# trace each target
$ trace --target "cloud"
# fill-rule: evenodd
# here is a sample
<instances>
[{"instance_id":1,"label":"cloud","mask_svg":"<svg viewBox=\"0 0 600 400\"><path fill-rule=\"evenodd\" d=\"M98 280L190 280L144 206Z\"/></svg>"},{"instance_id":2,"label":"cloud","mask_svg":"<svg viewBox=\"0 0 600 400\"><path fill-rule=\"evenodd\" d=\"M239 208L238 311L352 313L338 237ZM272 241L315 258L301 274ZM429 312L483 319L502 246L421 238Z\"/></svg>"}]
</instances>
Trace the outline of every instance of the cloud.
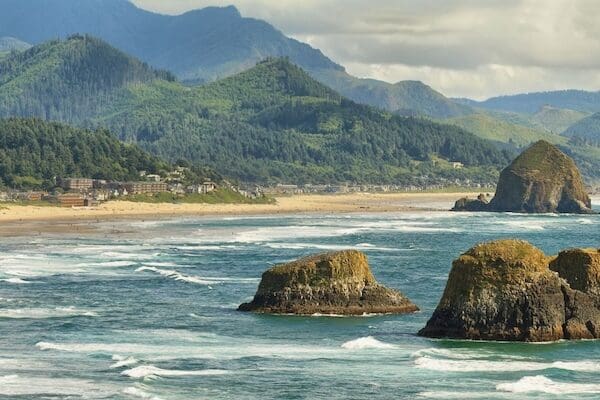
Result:
<instances>
[{"instance_id":1,"label":"cloud","mask_svg":"<svg viewBox=\"0 0 600 400\"><path fill-rule=\"evenodd\" d=\"M600 26L597 22L600 5L596 0L381 0L374 1L358 0L216 0L133 0L138 6L159 12L175 14L211 5L236 5L243 15L267 20L288 35L309 43L346 67L350 73L394 82L407 79L419 79L450 96L469 96L480 98L498 94L573 87L597 90L600 86Z\"/></svg>"}]
</instances>

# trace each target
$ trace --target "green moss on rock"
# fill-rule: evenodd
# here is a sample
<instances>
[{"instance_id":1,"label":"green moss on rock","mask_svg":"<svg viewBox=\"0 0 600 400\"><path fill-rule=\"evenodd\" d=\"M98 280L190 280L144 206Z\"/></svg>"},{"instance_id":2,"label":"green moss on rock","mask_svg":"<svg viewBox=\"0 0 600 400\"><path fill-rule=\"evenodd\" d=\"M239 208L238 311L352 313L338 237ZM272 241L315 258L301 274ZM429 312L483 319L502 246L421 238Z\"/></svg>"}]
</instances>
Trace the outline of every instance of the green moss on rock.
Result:
<instances>
[{"instance_id":1,"label":"green moss on rock","mask_svg":"<svg viewBox=\"0 0 600 400\"><path fill-rule=\"evenodd\" d=\"M331 314L394 313L402 313L418 311L417 307L401 293L378 284L371 272L366 255L356 249L309 256L290 263L276 266L266 271L263 275L256 294L252 302L240 305L240 310L283 314L312 314L316 313Z\"/></svg>"},{"instance_id":2,"label":"green moss on rock","mask_svg":"<svg viewBox=\"0 0 600 400\"><path fill-rule=\"evenodd\" d=\"M543 213L592 213L591 206L591 200L587 192L581 175L574 161L555 146L548 142L542 140L533 144L520 155L506 168L501 172L495 196L489 204L461 199L455 204L454 211L481 211L504 212Z\"/></svg>"},{"instance_id":3,"label":"green moss on rock","mask_svg":"<svg viewBox=\"0 0 600 400\"><path fill-rule=\"evenodd\" d=\"M532 341L551 341L565 339L597 338L600 334L600 313L594 293L581 291L570 286L568 282L549 268L549 262L555 263L561 256L554 260L527 242L516 240L502 240L478 245L469 250L454 261L442 299L425 327L418 333L422 336L485 340ZM591 265L579 261L578 265Z\"/></svg>"}]
</instances>

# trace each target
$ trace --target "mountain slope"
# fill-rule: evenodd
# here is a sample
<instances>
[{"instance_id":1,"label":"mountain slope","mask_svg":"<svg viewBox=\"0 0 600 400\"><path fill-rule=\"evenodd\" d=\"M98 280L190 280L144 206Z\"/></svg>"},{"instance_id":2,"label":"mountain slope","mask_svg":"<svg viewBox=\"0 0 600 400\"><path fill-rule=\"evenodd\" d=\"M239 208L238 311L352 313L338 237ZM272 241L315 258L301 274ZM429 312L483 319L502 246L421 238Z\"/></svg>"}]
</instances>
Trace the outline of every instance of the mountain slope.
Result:
<instances>
[{"instance_id":1,"label":"mountain slope","mask_svg":"<svg viewBox=\"0 0 600 400\"><path fill-rule=\"evenodd\" d=\"M558 108L546 105L531 116L531 122L546 130L557 134L561 133L574 124L586 117L589 114L573 110Z\"/></svg>"},{"instance_id":2,"label":"mountain slope","mask_svg":"<svg viewBox=\"0 0 600 400\"><path fill-rule=\"evenodd\" d=\"M497 167L511 156L495 149L493 145L459 129L418 119L398 117L347 100L315 81L297 67L285 60L270 59L245 72L209 85L191 89L171 83L155 82L150 86L132 88L129 97L105 112L110 118L99 117L98 121L122 133L123 139L134 141L160 155L172 159L179 157L205 161L213 168L244 181L314 183L339 182L411 182L415 175L450 179L470 176L479 179L493 179ZM427 161L434 154L444 159L463 162L468 167L463 170L442 169Z\"/></svg>"},{"instance_id":3,"label":"mountain slope","mask_svg":"<svg viewBox=\"0 0 600 400\"><path fill-rule=\"evenodd\" d=\"M110 103L117 95L118 90L130 84L148 82L154 79L172 79L168 73L154 71L146 65L116 50L100 40L86 36L74 36L66 41L51 41L22 52L10 55L0 62L0 116L37 116L47 119L74 122L80 122L96 114L106 103Z\"/></svg>"},{"instance_id":4,"label":"mountain slope","mask_svg":"<svg viewBox=\"0 0 600 400\"><path fill-rule=\"evenodd\" d=\"M489 140L513 145L517 147L523 147L528 145L533 142L543 139L555 143L562 143L567 141L563 137L551 133L541 128L537 128L523 124L510 122L497 117L488 113L478 113L460 117L456 117L445 120L446 123L459 126L470 132L474 133L478 136Z\"/></svg>"},{"instance_id":5,"label":"mountain slope","mask_svg":"<svg viewBox=\"0 0 600 400\"><path fill-rule=\"evenodd\" d=\"M600 113L595 113L590 116L583 119L573 125L564 131L562 135L571 138L575 138L583 140L585 142L592 143L600 146Z\"/></svg>"},{"instance_id":6,"label":"mountain slope","mask_svg":"<svg viewBox=\"0 0 600 400\"><path fill-rule=\"evenodd\" d=\"M242 73L210 84L191 88L169 79L96 39L77 36L65 41L55 41L40 45L0 63L8 72L0 87L0 93L13 93L7 97L20 114L65 120L89 126L107 126L123 140L137 143L144 148L171 161L185 159L206 165L226 175L246 181L267 182L410 182L416 176L428 176L431 180L465 178L492 181L499 167L509 160L510 155L497 149L491 144L460 129L418 119L401 117L350 101L316 80L286 59L269 59ZM467 167L457 171L448 165L448 161L461 161ZM79 116L81 96L85 96L84 119ZM42 80L33 72L42 67L45 72ZM55 105L57 110L49 112L47 106ZM64 75L65 65L72 74ZM11 107L0 107L7 114ZM118 73L103 73L115 69Z\"/></svg>"},{"instance_id":7,"label":"mountain slope","mask_svg":"<svg viewBox=\"0 0 600 400\"><path fill-rule=\"evenodd\" d=\"M481 102L465 99L457 99L455 100L469 106L492 110L499 110L520 113L534 114L545 106L550 106L557 108L573 110L585 113L591 113L600 111L600 92L592 92L580 90L564 90L560 91L554 91L531 93L494 97Z\"/></svg>"},{"instance_id":8,"label":"mountain slope","mask_svg":"<svg viewBox=\"0 0 600 400\"><path fill-rule=\"evenodd\" d=\"M0 187L4 184L14 187L53 187L55 177L82 176L106 179L123 180L137 179L141 170L156 172L167 164L134 146L123 144L106 131L102 130L94 131L73 128L64 124L46 122L36 119L9 118L11 119L0 119Z\"/></svg>"},{"instance_id":9,"label":"mountain slope","mask_svg":"<svg viewBox=\"0 0 600 400\"><path fill-rule=\"evenodd\" d=\"M31 47L31 45L18 39L11 37L0 37L0 53L14 51L12 50L21 51L26 50Z\"/></svg>"},{"instance_id":10,"label":"mountain slope","mask_svg":"<svg viewBox=\"0 0 600 400\"><path fill-rule=\"evenodd\" d=\"M52 7L48 6L48 0L3 0L0 6L0 36L11 35L36 44L59 37L64 38L75 33L87 33L103 39L120 49L141 59L156 68L171 70L181 79L197 82L212 81L240 72L253 66L259 61L268 57L286 57L307 71L314 77L354 101L409 115L425 115L438 118L464 115L470 112L469 107L456 104L425 85L413 82L401 82L395 85L380 81L358 79L347 74L343 68L309 45L287 37L266 22L241 16L235 7L210 7L176 16L159 15L138 8L127 0L52 0Z\"/></svg>"}]
</instances>

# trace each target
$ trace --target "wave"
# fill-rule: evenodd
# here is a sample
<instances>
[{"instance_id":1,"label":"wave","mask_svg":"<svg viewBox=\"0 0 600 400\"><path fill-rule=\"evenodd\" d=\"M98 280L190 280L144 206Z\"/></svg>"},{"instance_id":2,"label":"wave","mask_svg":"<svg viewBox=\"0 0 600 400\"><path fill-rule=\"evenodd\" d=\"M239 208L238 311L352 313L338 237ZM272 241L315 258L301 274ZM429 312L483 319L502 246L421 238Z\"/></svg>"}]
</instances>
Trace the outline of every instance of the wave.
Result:
<instances>
[{"instance_id":1,"label":"wave","mask_svg":"<svg viewBox=\"0 0 600 400\"><path fill-rule=\"evenodd\" d=\"M14 277L15 278L10 278L0 279L0 281L13 284L27 284L32 283L32 282L24 280L23 279Z\"/></svg>"},{"instance_id":2,"label":"wave","mask_svg":"<svg viewBox=\"0 0 600 400\"><path fill-rule=\"evenodd\" d=\"M559 394L587 394L600 393L600 384L573 383L557 382L541 375L533 376L524 377L515 382L507 382L496 385L496 390L503 392L520 393L532 393Z\"/></svg>"},{"instance_id":3,"label":"wave","mask_svg":"<svg viewBox=\"0 0 600 400\"><path fill-rule=\"evenodd\" d=\"M87 310L75 308L76 307L59 307L55 308L33 308L11 309L0 309L0 319L41 319L54 318L77 317L94 317L98 316L95 312Z\"/></svg>"},{"instance_id":4,"label":"wave","mask_svg":"<svg viewBox=\"0 0 600 400\"><path fill-rule=\"evenodd\" d=\"M93 266L102 267L127 267L131 266L138 265L138 263L133 261L106 261L108 262L88 263L81 263L76 265L79 267Z\"/></svg>"},{"instance_id":5,"label":"wave","mask_svg":"<svg viewBox=\"0 0 600 400\"><path fill-rule=\"evenodd\" d=\"M220 281L216 280L208 279L204 279L199 277L181 274L181 273L175 270L170 270L160 269L156 267L145 266L137 269L136 268L136 272L141 272L148 271L153 272L165 277L171 278L177 281L181 281L191 283L208 286L221 283Z\"/></svg>"},{"instance_id":6,"label":"wave","mask_svg":"<svg viewBox=\"0 0 600 400\"><path fill-rule=\"evenodd\" d=\"M70 397L85 398L92 393L101 393L105 396L109 397L116 394L114 387L108 384L95 382L87 380L71 378L52 378L32 376L10 375L5 376L0 376L0 396L27 396L27 398L38 398L52 396L62 397L66 396Z\"/></svg>"},{"instance_id":7,"label":"wave","mask_svg":"<svg viewBox=\"0 0 600 400\"><path fill-rule=\"evenodd\" d=\"M111 365L110 366L111 369L116 369L129 366L134 365L138 363L137 359L133 357L128 357L117 355L113 355L112 360L116 362Z\"/></svg>"},{"instance_id":8,"label":"wave","mask_svg":"<svg viewBox=\"0 0 600 400\"><path fill-rule=\"evenodd\" d=\"M141 399L156 400L160 400L160 398L153 395L141 389L134 387L128 387L123 390L122 393L133 397Z\"/></svg>"},{"instance_id":9,"label":"wave","mask_svg":"<svg viewBox=\"0 0 600 400\"><path fill-rule=\"evenodd\" d=\"M550 362L518 361L512 360L500 360L496 361L472 359L457 360L441 359L437 359L426 357L419 357L414 360L414 363L417 368L435 371L450 372L478 372L483 371L506 372L529 371L539 371L551 369L557 369L581 372L595 372L600 370L600 363L589 361L582 361L566 362L564 361Z\"/></svg>"},{"instance_id":10,"label":"wave","mask_svg":"<svg viewBox=\"0 0 600 400\"><path fill-rule=\"evenodd\" d=\"M421 392L416 395L419 397L433 399L489 399L498 397L498 393L490 392L468 392L446 391L428 391L426 392Z\"/></svg>"},{"instance_id":11,"label":"wave","mask_svg":"<svg viewBox=\"0 0 600 400\"><path fill-rule=\"evenodd\" d=\"M349 341L342 344L341 347L345 349L351 350L374 349L391 349L396 347L391 344L385 343L378 340L371 336L367 336L369 337L364 337Z\"/></svg>"},{"instance_id":12,"label":"wave","mask_svg":"<svg viewBox=\"0 0 600 400\"><path fill-rule=\"evenodd\" d=\"M122 375L137 379L143 378L146 379L150 379L158 377L168 377L191 376L211 376L228 374L230 371L213 369L199 370L171 370L159 368L152 365L145 366L141 366L126 370L121 373Z\"/></svg>"}]
</instances>

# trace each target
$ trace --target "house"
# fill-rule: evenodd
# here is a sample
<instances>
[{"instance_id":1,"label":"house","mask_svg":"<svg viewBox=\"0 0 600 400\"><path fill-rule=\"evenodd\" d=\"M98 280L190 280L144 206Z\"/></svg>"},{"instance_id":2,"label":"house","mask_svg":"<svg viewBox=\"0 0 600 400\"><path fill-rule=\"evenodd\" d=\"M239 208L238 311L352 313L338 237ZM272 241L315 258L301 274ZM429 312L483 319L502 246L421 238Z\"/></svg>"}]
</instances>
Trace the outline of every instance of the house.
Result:
<instances>
[{"instance_id":1,"label":"house","mask_svg":"<svg viewBox=\"0 0 600 400\"><path fill-rule=\"evenodd\" d=\"M464 164L460 162L453 162L451 163L453 168L456 169L462 169L464 166Z\"/></svg>"},{"instance_id":2,"label":"house","mask_svg":"<svg viewBox=\"0 0 600 400\"><path fill-rule=\"evenodd\" d=\"M162 181L160 175L154 174L149 174L145 176L147 181L158 182Z\"/></svg>"},{"instance_id":3,"label":"house","mask_svg":"<svg viewBox=\"0 0 600 400\"><path fill-rule=\"evenodd\" d=\"M162 182L129 182L122 185L124 192L131 194L152 194L164 192L168 192L168 187L166 183Z\"/></svg>"},{"instance_id":4,"label":"house","mask_svg":"<svg viewBox=\"0 0 600 400\"><path fill-rule=\"evenodd\" d=\"M63 189L70 191L85 191L93 188L93 180L88 178L67 178L62 180L61 185Z\"/></svg>"},{"instance_id":5,"label":"house","mask_svg":"<svg viewBox=\"0 0 600 400\"><path fill-rule=\"evenodd\" d=\"M189 186L186 188L188 193L197 194L207 194L213 192L217 189L217 185L214 182L208 181L201 184Z\"/></svg>"},{"instance_id":6,"label":"house","mask_svg":"<svg viewBox=\"0 0 600 400\"><path fill-rule=\"evenodd\" d=\"M85 199L82 195L74 194L64 194L57 197L59 203L61 207L84 207L85 205Z\"/></svg>"}]
</instances>

